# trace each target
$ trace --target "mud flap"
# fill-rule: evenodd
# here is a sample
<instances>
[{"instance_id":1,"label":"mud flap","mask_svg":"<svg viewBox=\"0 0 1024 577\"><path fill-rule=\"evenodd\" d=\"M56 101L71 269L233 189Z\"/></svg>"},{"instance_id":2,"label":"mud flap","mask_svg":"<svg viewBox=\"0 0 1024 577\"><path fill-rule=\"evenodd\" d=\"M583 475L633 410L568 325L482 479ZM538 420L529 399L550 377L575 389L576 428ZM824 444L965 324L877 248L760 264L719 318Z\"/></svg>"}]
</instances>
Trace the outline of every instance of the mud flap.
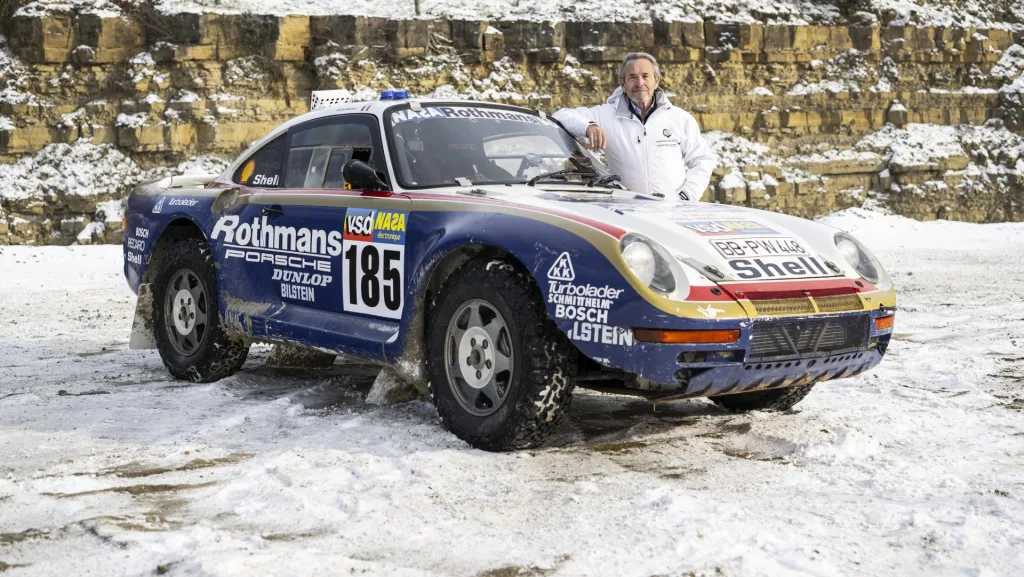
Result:
<instances>
[{"instance_id":1,"label":"mud flap","mask_svg":"<svg viewBox=\"0 0 1024 577\"><path fill-rule=\"evenodd\" d=\"M129 348L137 350L148 349L156 349L157 347L153 323L153 297L151 283L144 283L139 286L136 310L130 335Z\"/></svg>"}]
</instances>

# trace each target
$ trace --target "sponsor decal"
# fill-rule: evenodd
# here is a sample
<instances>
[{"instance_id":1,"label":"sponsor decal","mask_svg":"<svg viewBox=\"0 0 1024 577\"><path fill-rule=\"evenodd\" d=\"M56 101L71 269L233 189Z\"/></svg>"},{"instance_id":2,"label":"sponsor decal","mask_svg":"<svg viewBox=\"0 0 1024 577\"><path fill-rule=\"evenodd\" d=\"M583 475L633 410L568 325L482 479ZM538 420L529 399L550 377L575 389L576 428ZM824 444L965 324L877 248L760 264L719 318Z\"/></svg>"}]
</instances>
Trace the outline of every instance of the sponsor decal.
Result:
<instances>
[{"instance_id":1,"label":"sponsor decal","mask_svg":"<svg viewBox=\"0 0 1024 577\"><path fill-rule=\"evenodd\" d=\"M267 176L267 175L258 174L253 177L252 186L258 186L273 187L278 186L280 179L280 175Z\"/></svg>"},{"instance_id":2,"label":"sponsor decal","mask_svg":"<svg viewBox=\"0 0 1024 577\"><path fill-rule=\"evenodd\" d=\"M241 172L240 179L243 184L246 184L253 173L255 169L255 160L249 160Z\"/></svg>"},{"instance_id":3,"label":"sponsor decal","mask_svg":"<svg viewBox=\"0 0 1024 577\"><path fill-rule=\"evenodd\" d=\"M567 334L571 340L628 346L633 346L633 335L631 330L607 325L609 310L626 289L617 289L607 285L580 284L574 283L576 277L569 252L562 252L548 270L548 303L555 305L555 318L573 321L573 325Z\"/></svg>"},{"instance_id":4,"label":"sponsor decal","mask_svg":"<svg viewBox=\"0 0 1024 577\"><path fill-rule=\"evenodd\" d=\"M728 264L735 272L738 277L742 279L787 278L795 278L831 275L817 258L812 256L793 257L745 258L729 260Z\"/></svg>"},{"instance_id":5,"label":"sponsor decal","mask_svg":"<svg viewBox=\"0 0 1024 577\"><path fill-rule=\"evenodd\" d=\"M328 285L334 279L330 275L283 269L274 269L272 275L272 280L277 281L284 281L297 283L309 286L323 287Z\"/></svg>"},{"instance_id":6,"label":"sponsor decal","mask_svg":"<svg viewBox=\"0 0 1024 577\"><path fill-rule=\"evenodd\" d=\"M723 239L718 239L710 241L712 245L724 258L729 259L760 257L789 256L806 256L810 254L798 240L791 238L779 237L777 238Z\"/></svg>"},{"instance_id":7,"label":"sponsor decal","mask_svg":"<svg viewBox=\"0 0 1024 577\"><path fill-rule=\"evenodd\" d=\"M222 241L225 259L240 259L253 264L268 264L272 266L270 280L280 283L280 298L307 303L316 303L316 288L329 286L334 278L331 258L342 255L342 231L269 224L266 216L253 218L250 222L242 222L238 215L221 216L214 226L210 239Z\"/></svg>"},{"instance_id":8,"label":"sponsor decal","mask_svg":"<svg viewBox=\"0 0 1024 577\"><path fill-rule=\"evenodd\" d=\"M162 211L164 205L165 199L165 198L161 197L152 210L152 213L156 214L160 214Z\"/></svg>"},{"instance_id":9,"label":"sponsor decal","mask_svg":"<svg viewBox=\"0 0 1024 577\"><path fill-rule=\"evenodd\" d=\"M168 206L181 206L192 207L198 204L198 200L194 199L186 198L173 198L168 201Z\"/></svg>"},{"instance_id":10,"label":"sponsor decal","mask_svg":"<svg viewBox=\"0 0 1024 577\"><path fill-rule=\"evenodd\" d=\"M447 119L456 118L470 119L469 118L483 119L506 120L534 124L552 125L551 121L533 115L503 110L460 106L458 107L424 107L418 112L411 109L396 111L391 114L392 125L396 125L411 121L416 121L439 118Z\"/></svg>"},{"instance_id":11,"label":"sponsor decal","mask_svg":"<svg viewBox=\"0 0 1024 577\"><path fill-rule=\"evenodd\" d=\"M253 218L251 222L241 222L238 215L221 216L214 227L210 240L221 240L225 259L240 259L252 264L266 264L305 272L274 270L270 279L276 281L291 281L294 285L307 284L314 286L324 286L331 281L332 265L331 258L342 254L341 232L312 228L274 225L267 222L267 217ZM282 282L281 297L306 302L315 302L315 292L284 288L286 283ZM285 276L286 271L295 275Z\"/></svg>"},{"instance_id":12,"label":"sponsor decal","mask_svg":"<svg viewBox=\"0 0 1024 577\"><path fill-rule=\"evenodd\" d=\"M353 208L347 210L344 223L343 240L344 261L342 271L343 297L343 307L346 312L353 312L400 320L404 304L404 254L408 212Z\"/></svg>"},{"instance_id":13,"label":"sponsor decal","mask_svg":"<svg viewBox=\"0 0 1024 577\"><path fill-rule=\"evenodd\" d=\"M631 329L620 327L615 327L599 324L574 322L572 329L566 335L572 340L624 346L632 346L634 343L634 337Z\"/></svg>"},{"instance_id":14,"label":"sponsor decal","mask_svg":"<svg viewBox=\"0 0 1024 577\"><path fill-rule=\"evenodd\" d=\"M719 221L708 221L678 222L681 226L702 236L729 236L779 234L778 232L758 222L743 220L723 220Z\"/></svg>"},{"instance_id":15,"label":"sponsor decal","mask_svg":"<svg viewBox=\"0 0 1024 577\"><path fill-rule=\"evenodd\" d=\"M128 230L129 236L125 237L124 241L125 251L125 259L132 264L139 265L143 265L143 255L134 251L144 252L146 248L146 241L149 237L150 233L149 229L142 227L135 227Z\"/></svg>"},{"instance_id":16,"label":"sponsor decal","mask_svg":"<svg viewBox=\"0 0 1024 577\"><path fill-rule=\"evenodd\" d=\"M310 287L281 283L281 295L282 299L288 299L306 302L315 302L315 289Z\"/></svg>"},{"instance_id":17,"label":"sponsor decal","mask_svg":"<svg viewBox=\"0 0 1024 577\"><path fill-rule=\"evenodd\" d=\"M251 222L242 223L237 215L220 216L214 227L211 236L212 240L222 240L226 245L244 248L255 248L270 249L300 255L339 256L342 250L342 232L311 228L287 226L277 226L269 223L266 216L253 218Z\"/></svg>"},{"instance_id":18,"label":"sponsor decal","mask_svg":"<svg viewBox=\"0 0 1024 577\"><path fill-rule=\"evenodd\" d=\"M574 281L575 275L570 256L567 252L563 252L556 260L549 269L547 274L549 279L553 280L568 281Z\"/></svg>"}]
</instances>

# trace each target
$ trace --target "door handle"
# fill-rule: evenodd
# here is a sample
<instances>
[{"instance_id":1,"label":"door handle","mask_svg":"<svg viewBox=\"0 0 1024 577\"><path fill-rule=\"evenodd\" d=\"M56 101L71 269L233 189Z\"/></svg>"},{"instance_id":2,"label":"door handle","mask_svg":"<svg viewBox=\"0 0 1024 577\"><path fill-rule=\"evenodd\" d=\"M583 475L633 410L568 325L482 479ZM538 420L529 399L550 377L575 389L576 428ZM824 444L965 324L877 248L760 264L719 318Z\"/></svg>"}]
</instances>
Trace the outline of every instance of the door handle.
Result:
<instances>
[{"instance_id":1,"label":"door handle","mask_svg":"<svg viewBox=\"0 0 1024 577\"><path fill-rule=\"evenodd\" d=\"M283 209L275 207L266 207L266 206L261 209L261 214L265 216L280 216L285 214L285 211Z\"/></svg>"}]
</instances>

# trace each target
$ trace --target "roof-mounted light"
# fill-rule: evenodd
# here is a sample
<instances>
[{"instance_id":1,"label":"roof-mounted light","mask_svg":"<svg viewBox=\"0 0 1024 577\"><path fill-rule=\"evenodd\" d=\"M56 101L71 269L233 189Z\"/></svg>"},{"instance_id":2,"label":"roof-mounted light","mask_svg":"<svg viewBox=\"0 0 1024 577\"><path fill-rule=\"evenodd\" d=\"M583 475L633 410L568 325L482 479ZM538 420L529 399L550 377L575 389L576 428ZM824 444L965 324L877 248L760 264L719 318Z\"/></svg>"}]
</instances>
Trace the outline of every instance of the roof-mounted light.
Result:
<instances>
[{"instance_id":1,"label":"roof-mounted light","mask_svg":"<svg viewBox=\"0 0 1024 577\"><path fill-rule=\"evenodd\" d=\"M408 99L408 90L399 90L389 89L381 92L380 100L399 100Z\"/></svg>"}]
</instances>

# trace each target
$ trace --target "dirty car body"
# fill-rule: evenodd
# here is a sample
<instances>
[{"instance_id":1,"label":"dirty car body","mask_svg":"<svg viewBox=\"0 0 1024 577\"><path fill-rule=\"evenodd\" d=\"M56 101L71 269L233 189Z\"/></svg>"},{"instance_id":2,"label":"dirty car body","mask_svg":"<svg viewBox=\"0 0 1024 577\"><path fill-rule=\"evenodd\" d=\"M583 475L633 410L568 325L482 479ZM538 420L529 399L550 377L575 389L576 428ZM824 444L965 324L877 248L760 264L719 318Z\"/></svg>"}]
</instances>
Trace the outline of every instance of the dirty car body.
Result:
<instances>
[{"instance_id":1,"label":"dirty car body","mask_svg":"<svg viewBox=\"0 0 1024 577\"><path fill-rule=\"evenodd\" d=\"M779 409L797 402L814 383L858 374L880 363L891 335L896 296L892 281L875 258L853 237L825 225L781 214L710 203L671 204L622 189L604 167L555 122L534 110L484 103L386 100L328 106L287 122L250 147L220 176L175 177L140 186L128 199L124 270L129 284L140 296L132 347L159 347L171 371L197 381L221 378L226 371L203 372L189 364L191 355L217 337L246 349L251 342L288 344L380 362L433 396L446 426L476 446L497 450L536 445L551 431L575 385L647 396L658 401L708 396L730 408ZM168 256L186 238L210 261L210 277L166 270L172 260L181 271L201 268L194 257ZM190 315L209 325L189 325Z\"/></svg>"}]
</instances>

